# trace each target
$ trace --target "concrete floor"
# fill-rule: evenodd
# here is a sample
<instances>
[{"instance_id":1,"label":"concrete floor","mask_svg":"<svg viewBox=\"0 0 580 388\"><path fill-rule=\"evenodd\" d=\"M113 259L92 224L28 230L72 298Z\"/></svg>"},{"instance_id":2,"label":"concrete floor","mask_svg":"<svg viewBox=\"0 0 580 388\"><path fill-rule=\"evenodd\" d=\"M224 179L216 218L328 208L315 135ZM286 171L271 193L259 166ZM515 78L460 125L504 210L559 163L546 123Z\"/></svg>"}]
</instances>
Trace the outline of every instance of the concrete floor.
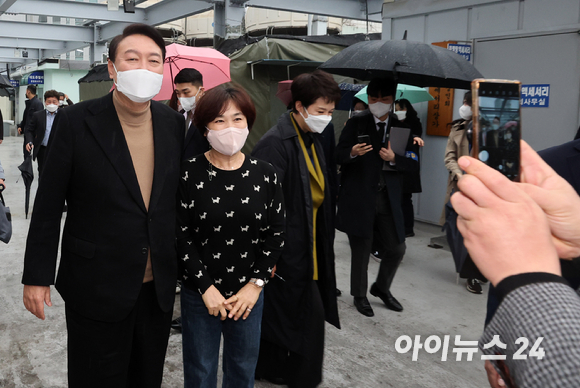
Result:
<instances>
[{"instance_id":1,"label":"concrete floor","mask_svg":"<svg viewBox=\"0 0 580 388\"><path fill-rule=\"evenodd\" d=\"M342 330L327 325L324 380L320 387L330 388L419 387L487 387L488 383L480 356L471 361L456 361L452 349L455 335L461 335L461 340L477 340L482 331L485 312L486 296L469 294L465 289L463 280L457 285L452 256L447 250L427 248L431 238L441 234L439 227L418 222L415 230L416 236L407 240L407 253L394 281L392 291L405 308L404 312L396 313L386 309L379 299L369 296L376 315L371 318L364 317L353 307L349 289L350 252L346 236L338 232L335 244L338 287L344 292L338 301ZM4 196L13 216L13 237L8 246L0 242L0 387L12 388L27 387L66 387L66 333L64 315L64 303L56 291L52 293L53 307L46 309L47 318L43 322L26 311L22 303L21 273L26 235L29 222L24 216L24 188L17 167L22 161L22 138L8 137L0 147L0 160L7 174L7 189ZM451 335L448 361L441 361L441 351L431 355L420 349L417 361L412 361L412 351L400 355L395 349L395 342L402 335L421 336L421 343L430 335ZM180 334L172 332L167 353L163 387L179 387L183 385ZM371 285L379 265L371 259L369 267L369 280ZM268 383L256 382L256 388L274 387ZM32 196L36 190L36 179L32 189Z\"/></svg>"}]
</instances>

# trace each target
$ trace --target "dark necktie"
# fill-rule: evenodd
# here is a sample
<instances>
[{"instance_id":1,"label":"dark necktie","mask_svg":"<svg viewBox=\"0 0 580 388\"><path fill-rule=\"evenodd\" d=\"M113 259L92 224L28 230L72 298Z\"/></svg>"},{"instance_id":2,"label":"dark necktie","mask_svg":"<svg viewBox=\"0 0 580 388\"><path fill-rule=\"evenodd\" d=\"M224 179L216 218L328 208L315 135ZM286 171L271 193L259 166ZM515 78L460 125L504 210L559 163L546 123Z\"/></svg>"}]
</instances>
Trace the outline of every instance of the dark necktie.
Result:
<instances>
[{"instance_id":1,"label":"dark necktie","mask_svg":"<svg viewBox=\"0 0 580 388\"><path fill-rule=\"evenodd\" d=\"M380 142L381 145L385 144L383 142L385 135L385 131L386 123L384 122L378 122L377 124L379 128L378 131Z\"/></svg>"}]
</instances>

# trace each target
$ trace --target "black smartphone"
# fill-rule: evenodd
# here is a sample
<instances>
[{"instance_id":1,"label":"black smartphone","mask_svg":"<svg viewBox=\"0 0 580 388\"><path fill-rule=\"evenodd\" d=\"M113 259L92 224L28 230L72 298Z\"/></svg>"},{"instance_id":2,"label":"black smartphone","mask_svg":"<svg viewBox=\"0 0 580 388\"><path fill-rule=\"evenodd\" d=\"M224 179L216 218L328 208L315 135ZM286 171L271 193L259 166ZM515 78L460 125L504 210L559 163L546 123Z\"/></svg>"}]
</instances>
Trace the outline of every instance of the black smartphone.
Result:
<instances>
[{"instance_id":1,"label":"black smartphone","mask_svg":"<svg viewBox=\"0 0 580 388\"><path fill-rule=\"evenodd\" d=\"M501 172L512 181L519 181L520 175L520 155L521 121L520 94L521 81L485 79L475 79L472 83L473 104L472 108L473 116L473 128L472 155L493 168Z\"/></svg>"},{"instance_id":2,"label":"black smartphone","mask_svg":"<svg viewBox=\"0 0 580 388\"><path fill-rule=\"evenodd\" d=\"M369 135L358 135L358 143L361 144L365 144L369 145L371 144L370 137Z\"/></svg>"}]
</instances>

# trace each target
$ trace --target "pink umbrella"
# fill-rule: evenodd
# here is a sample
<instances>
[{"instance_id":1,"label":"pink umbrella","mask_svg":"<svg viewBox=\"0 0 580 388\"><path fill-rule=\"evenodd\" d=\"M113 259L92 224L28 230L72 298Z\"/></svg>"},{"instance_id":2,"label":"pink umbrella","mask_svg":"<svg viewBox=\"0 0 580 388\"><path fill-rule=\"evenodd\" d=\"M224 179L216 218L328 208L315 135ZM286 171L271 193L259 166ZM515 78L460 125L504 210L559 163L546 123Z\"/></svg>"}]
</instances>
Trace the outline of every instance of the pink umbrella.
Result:
<instances>
[{"instance_id":1,"label":"pink umbrella","mask_svg":"<svg viewBox=\"0 0 580 388\"><path fill-rule=\"evenodd\" d=\"M278 87L276 95L284 104L286 106L288 106L292 101L291 86L293 81L291 80L284 80L286 81L281 81L278 83Z\"/></svg>"},{"instance_id":2,"label":"pink umbrella","mask_svg":"<svg viewBox=\"0 0 580 388\"><path fill-rule=\"evenodd\" d=\"M204 88L208 90L223 83L231 81L230 72L230 59L215 49L194 47L187 46L176 44L166 45L166 57L164 65L164 74L162 87L160 92L154 98L154 100L168 100L171 98L174 88L173 80L182 68L194 68L202 74L203 78Z\"/></svg>"}]
</instances>

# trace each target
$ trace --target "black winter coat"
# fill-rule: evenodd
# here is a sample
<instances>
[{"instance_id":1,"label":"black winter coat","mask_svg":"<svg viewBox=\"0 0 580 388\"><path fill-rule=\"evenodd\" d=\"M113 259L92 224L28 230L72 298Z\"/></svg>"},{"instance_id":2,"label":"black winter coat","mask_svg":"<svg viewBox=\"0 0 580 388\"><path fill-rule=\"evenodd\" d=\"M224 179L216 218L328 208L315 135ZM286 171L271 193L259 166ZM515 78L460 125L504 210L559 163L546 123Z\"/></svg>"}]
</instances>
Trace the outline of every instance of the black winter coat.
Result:
<instances>
[{"instance_id":1,"label":"black winter coat","mask_svg":"<svg viewBox=\"0 0 580 388\"><path fill-rule=\"evenodd\" d=\"M280 344L292 351L303 354L308 345L303 343L303 332L309 329L304 323L309 321L313 296L310 285L313 278L313 239L312 220L313 212L309 174L301 147L289 113L285 113L279 119L277 124L268 131L256 145L252 153L254 157L269 162L274 166L282 184L286 209L286 231L285 248L277 264L277 273L284 281L275 276L265 288L265 302L262 325L262 338ZM333 210L326 163L320 135L313 135L315 148L321 168L325 176L325 198L318 212L317 239L317 256L319 271L319 279L317 283L324 306L326 321L339 328L339 322L336 295L336 285L333 244L334 228L332 221Z\"/></svg>"},{"instance_id":2,"label":"black winter coat","mask_svg":"<svg viewBox=\"0 0 580 388\"><path fill-rule=\"evenodd\" d=\"M382 139L380 139L376 129L376 125L372 114L368 113L352 117L347 123L341 134L336 150L337 163L341 165L341 174L337 218L337 229L349 234L361 237L372 237L375 212L375 206L383 164L383 160L379 154ZM418 170L418 161L405 156L396 155L395 160L397 172L385 174L387 192L397 231L399 241L404 242L404 221L401 205L402 183L402 172L414 171ZM358 135L369 134L373 150L364 155L353 158L350 155L352 147L358 143ZM388 124L388 131L392 127L408 127L398 120L395 115L390 114ZM412 151L412 136L409 136L406 151Z\"/></svg>"}]
</instances>

